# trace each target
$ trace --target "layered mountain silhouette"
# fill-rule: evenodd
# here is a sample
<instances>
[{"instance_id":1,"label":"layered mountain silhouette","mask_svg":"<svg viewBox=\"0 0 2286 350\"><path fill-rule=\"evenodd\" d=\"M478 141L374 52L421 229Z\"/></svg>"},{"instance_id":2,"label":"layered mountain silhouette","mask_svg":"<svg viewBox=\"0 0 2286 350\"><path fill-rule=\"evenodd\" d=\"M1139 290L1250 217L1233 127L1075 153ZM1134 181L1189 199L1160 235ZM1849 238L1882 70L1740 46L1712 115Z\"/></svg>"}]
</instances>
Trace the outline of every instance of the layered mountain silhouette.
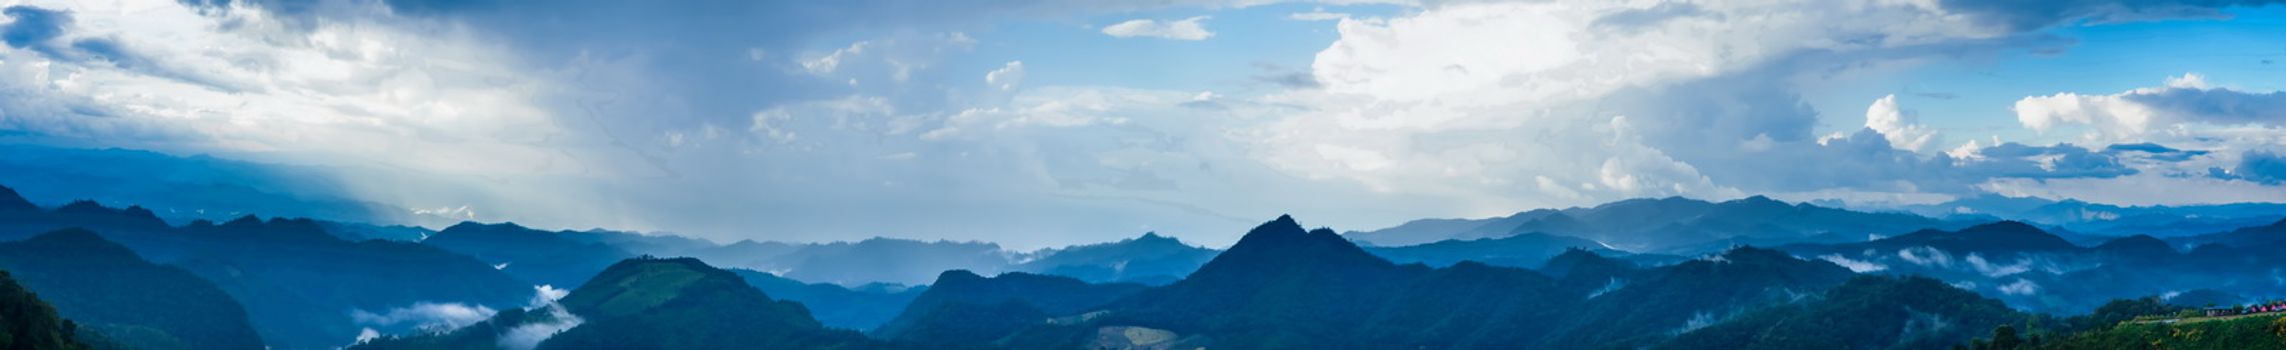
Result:
<instances>
[{"instance_id":1,"label":"layered mountain silhouette","mask_svg":"<svg viewBox=\"0 0 2286 350\"><path fill-rule=\"evenodd\" d=\"M353 316L356 312L383 313L424 303L443 303L503 307L522 304L531 294L531 284L505 274L475 259L417 243L374 240L351 242L325 232L322 223L303 219L261 219L248 215L222 223L195 221L183 226L172 226L141 207L112 208L89 201L77 201L53 209L27 211L19 208L0 214L0 240L23 240L57 230L79 228L124 247L150 262L178 267L212 283L239 303L266 347L288 349L339 347L367 328L406 332L419 324L362 324ZM18 202L7 197L0 196L0 202Z\"/></svg>"},{"instance_id":2,"label":"layered mountain silhouette","mask_svg":"<svg viewBox=\"0 0 2286 350\"><path fill-rule=\"evenodd\" d=\"M1984 194L1961 198L1938 204L1904 206L1897 209L1932 217L1971 220L2001 219L2023 221L2099 236L2124 236L2140 234L2168 238L2211 233L2271 223L2286 217L2286 203L2246 203L2170 206L2125 206L2087 202L2069 199L2057 200L2029 197L2012 197Z\"/></svg>"},{"instance_id":3,"label":"layered mountain silhouette","mask_svg":"<svg viewBox=\"0 0 2286 350\"><path fill-rule=\"evenodd\" d=\"M239 303L212 283L180 268L151 264L128 249L86 230L66 229L20 241L0 243L0 270L10 271L24 287L44 295L61 315L77 322L79 332L102 337L108 345L136 349L263 349L263 343L248 320L247 313Z\"/></svg>"},{"instance_id":4,"label":"layered mountain silhouette","mask_svg":"<svg viewBox=\"0 0 2286 350\"><path fill-rule=\"evenodd\" d=\"M1924 349L1949 347L1986 334L2000 325L2021 324L2035 317L2013 310L2002 302L1952 287L1934 279L1914 277L1898 278L1874 276L1859 276L1822 294L1802 301L1749 312L1733 320L1684 333L1658 347L1666 349Z\"/></svg>"},{"instance_id":5,"label":"layered mountain silhouette","mask_svg":"<svg viewBox=\"0 0 2286 350\"><path fill-rule=\"evenodd\" d=\"M2266 253L2282 246L2254 239L2247 248L2214 242L2186 252L2158 238L2145 235L2114 238L2089 246L2075 245L2039 227L2019 222L2005 221L1950 231L1928 230L1871 241L1854 243L1793 245L1780 248L1798 255L1815 257L1848 265L1861 272L1928 276L2005 301L2020 309L2071 314L2087 312L2113 299L2179 293L2200 288L2229 294L2266 295L2286 286L2277 276L2286 266L2286 256ZM2216 235L2252 235L2262 228L2251 228Z\"/></svg>"},{"instance_id":6,"label":"layered mountain silhouette","mask_svg":"<svg viewBox=\"0 0 2286 350\"><path fill-rule=\"evenodd\" d=\"M1820 293L1849 279L1850 271L1826 262L1801 260L1773 250L1742 248L1671 266L1642 269L1575 249L1550 260L1550 270L1563 269L1566 276L1600 279L1597 294L1578 291L1560 279L1531 270L1462 262L1438 269L1419 264L1400 265L1379 258L1328 229L1306 230L1290 217L1281 217L1253 229L1236 244L1182 281L1143 290L1096 307L1050 310L1026 302L972 303L957 309L969 314L997 314L1048 320L1012 330L993 332L1020 323L1012 321L965 329L992 335L958 332L953 344L1022 348L1376 348L1566 348L1654 346L1673 335L1762 307ZM896 339L910 343L944 340L906 335ZM978 280L965 274L947 274L946 280ZM977 320L973 317L936 322L941 325ZM946 290L942 281L930 294ZM912 310L925 310L917 300Z\"/></svg>"},{"instance_id":7,"label":"layered mountain silhouette","mask_svg":"<svg viewBox=\"0 0 2286 350\"><path fill-rule=\"evenodd\" d=\"M1349 233L1347 237L1378 246L1406 246L1448 240L1473 240L1536 233L1583 238L1596 242L1599 247L1642 253L1700 254L1720 251L1734 245L1776 245L1798 243L1833 243L1865 240L1869 236L1895 235L1925 229L1949 229L1967 226L1969 221L1942 221L1912 214L1860 212L1805 204L1790 204L1760 196L1728 201L1710 202L1678 197L1624 200L1591 207L1556 210L1544 209L1522 212L1506 217L1480 220L1452 219L1420 220L1381 230Z\"/></svg>"},{"instance_id":8,"label":"layered mountain silhouette","mask_svg":"<svg viewBox=\"0 0 2286 350\"><path fill-rule=\"evenodd\" d=\"M741 269L729 269L751 285L776 298L796 302L809 307L813 315L823 324L829 327L861 331L870 331L898 316L916 298L928 290L930 286L909 286L884 284L872 284L854 287L848 287L825 283L807 283L764 272Z\"/></svg>"},{"instance_id":9,"label":"layered mountain silhouette","mask_svg":"<svg viewBox=\"0 0 2286 350\"><path fill-rule=\"evenodd\" d=\"M636 255L613 245L571 238L571 234L537 230L510 223L488 224L464 222L440 231L419 243L474 257L497 267L502 271L531 283L564 286L579 285L615 262Z\"/></svg>"},{"instance_id":10,"label":"layered mountain silhouette","mask_svg":"<svg viewBox=\"0 0 2286 350\"><path fill-rule=\"evenodd\" d=\"M2275 246L2286 244L2286 219L2266 224L2238 228L2223 232L2219 232L2182 237L2174 239L2175 243L2182 246L2191 247L2210 244L2220 244L2239 247L2256 247Z\"/></svg>"},{"instance_id":11,"label":"layered mountain silhouette","mask_svg":"<svg viewBox=\"0 0 2286 350\"><path fill-rule=\"evenodd\" d=\"M1495 348L1933 348L1966 343L2005 325L2087 335L2056 344L2123 344L2158 331L2231 332L2233 328L2130 328L2124 322L2201 305L2260 301L2286 287L2281 222L2201 234L2083 235L2057 225L1997 219L1936 220L1902 214L1858 212L1754 197L1718 203L1678 198L1628 200L1587 208L1530 211L1486 220L1424 220L1376 232L1340 234L1283 216L1257 226L1224 251L1194 246L1156 232L1121 241L1020 252L989 243L888 239L828 243L734 242L599 229L546 231L509 223L464 223L433 232L417 227L246 216L173 225L156 210L79 201L46 209L0 186L0 267L53 306L6 308L5 329L51 348L330 348L353 343L365 349L1006 348L1190 349ZM36 305L19 296L0 287L4 305ZM441 310L457 319L421 319ZM544 285L578 287L561 295Z\"/></svg>"},{"instance_id":12,"label":"layered mountain silhouette","mask_svg":"<svg viewBox=\"0 0 2286 350\"><path fill-rule=\"evenodd\" d=\"M1075 246L1041 251L1033 254L1036 258L1014 266L1011 270L1070 277L1091 282L1131 282L1156 285L1162 285L1183 278L1214 257L1219 251L1190 245L1172 237L1148 233L1139 237L1106 243Z\"/></svg>"},{"instance_id":13,"label":"layered mountain silhouette","mask_svg":"<svg viewBox=\"0 0 2286 350\"><path fill-rule=\"evenodd\" d=\"M1002 344L998 342L1020 330L1039 325L1051 315L1080 315L1097 309L1110 302L1143 290L1145 286L1134 284L1092 284L1068 277L1048 276L1014 272L988 278L963 270L944 272L927 292L915 299L898 317L871 333L876 337L913 344L956 347L988 347Z\"/></svg>"},{"instance_id":14,"label":"layered mountain silhouette","mask_svg":"<svg viewBox=\"0 0 2286 350\"><path fill-rule=\"evenodd\" d=\"M33 202L51 205L77 199L94 199L109 203L134 203L166 215L169 219L221 221L250 213L374 223L435 224L402 208L353 199L344 188L318 169L237 161L204 156L177 156L140 150L118 149L78 149L19 144L0 145L0 178L0 182L28 190Z\"/></svg>"},{"instance_id":15,"label":"layered mountain silhouette","mask_svg":"<svg viewBox=\"0 0 2286 350\"><path fill-rule=\"evenodd\" d=\"M1531 268L1541 266L1550 259L1569 250L1580 249L1593 250L1596 254L1611 255L1633 255L1626 252L1603 247L1600 243L1580 238L1533 232L1498 238L1487 238L1471 240L1448 240L1418 245L1398 247L1367 247L1367 251L1382 258L1401 263L1421 263L1433 266L1449 266L1465 260L1500 266Z\"/></svg>"},{"instance_id":16,"label":"layered mountain silhouette","mask_svg":"<svg viewBox=\"0 0 2286 350\"><path fill-rule=\"evenodd\" d=\"M669 259L638 257L614 264L556 302L533 308L504 312L485 322L444 333L374 339L351 348L356 349L494 349L504 347L532 346L537 349L799 349L882 348L888 346L853 331L831 329L811 318L807 309L800 304L773 299L729 271L718 269L692 258Z\"/></svg>"}]
</instances>

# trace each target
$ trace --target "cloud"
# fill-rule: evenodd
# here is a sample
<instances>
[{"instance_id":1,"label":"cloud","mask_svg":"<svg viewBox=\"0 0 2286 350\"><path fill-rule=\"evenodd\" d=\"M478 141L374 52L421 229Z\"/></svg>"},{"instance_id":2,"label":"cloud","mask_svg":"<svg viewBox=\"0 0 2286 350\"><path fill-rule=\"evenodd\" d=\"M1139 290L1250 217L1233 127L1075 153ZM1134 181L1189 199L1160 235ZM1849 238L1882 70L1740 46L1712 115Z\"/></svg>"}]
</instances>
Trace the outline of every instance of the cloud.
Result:
<instances>
[{"instance_id":1,"label":"cloud","mask_svg":"<svg viewBox=\"0 0 2286 350\"><path fill-rule=\"evenodd\" d=\"M0 30L0 40L14 48L28 48L43 44L62 35L73 22L72 15L66 12L25 5L8 6L0 12L14 20Z\"/></svg>"},{"instance_id":2,"label":"cloud","mask_svg":"<svg viewBox=\"0 0 2286 350\"><path fill-rule=\"evenodd\" d=\"M482 305L473 306L459 303L418 302L408 306L393 308L382 313L375 313L357 309L351 313L352 318L358 325L373 326L388 326L409 325L426 330L447 331L484 321L498 312Z\"/></svg>"},{"instance_id":3,"label":"cloud","mask_svg":"<svg viewBox=\"0 0 2286 350\"><path fill-rule=\"evenodd\" d=\"M1025 76L1024 64L1020 61L1010 61L1002 67L989 72L983 77L987 85L993 86L1003 90L1013 90L1021 83Z\"/></svg>"},{"instance_id":4,"label":"cloud","mask_svg":"<svg viewBox=\"0 0 2286 350\"><path fill-rule=\"evenodd\" d=\"M2187 74L2171 79L2164 86L2141 88L2109 95L2085 95L2067 92L2046 96L2025 97L2015 103L2014 109L2021 124L2036 131L2047 131L2071 124L2085 125L2093 129L2092 137L2117 140L2140 139L2154 132L2182 127L2193 124L2219 125L2258 124L2276 126L2274 121L2286 117L2286 92L2247 92L2207 85L2203 76Z\"/></svg>"},{"instance_id":5,"label":"cloud","mask_svg":"<svg viewBox=\"0 0 2286 350\"><path fill-rule=\"evenodd\" d=\"M532 315L528 322L510 328L500 333L496 345L505 350L528 350L552 336L585 323L584 319L571 313L556 301L569 293L565 290L557 289L549 285L535 286L536 293L533 300Z\"/></svg>"},{"instance_id":6,"label":"cloud","mask_svg":"<svg viewBox=\"0 0 2286 350\"><path fill-rule=\"evenodd\" d=\"M2251 150L2241 154L2238 163L2230 169L2216 168L2211 168L2210 175L2217 178L2226 179L2244 180L2269 185L2275 185L2286 181L2286 158L2276 153L2263 150Z\"/></svg>"},{"instance_id":7,"label":"cloud","mask_svg":"<svg viewBox=\"0 0 2286 350\"><path fill-rule=\"evenodd\" d=\"M1904 108L1868 108L1866 128L1820 129L1860 124L1855 110L1817 111L1801 97L1930 62L2000 53L2058 50L2071 44L2045 31L1992 24L1988 9L1897 1L1795 1L1770 4L1571 1L1413 5L1378 19L1310 11L1337 35L1304 66L1240 72L1223 87L1048 86L993 72L1050 71L1049 60L1014 61L1031 48L994 25L1011 21L1061 21L1237 7L1229 1L1120 2L1012 1L984 5L914 0L628 4L610 2L218 1L39 4L78 17L58 35L39 40L59 55L24 49L0 51L0 129L50 140L380 169L342 172L349 192L406 208L483 208L487 219L667 231L719 236L770 232L770 240L832 240L894 232L1055 245L1097 238L1008 232L1109 232L1103 227L1142 227L1177 232L1240 232L1261 212L1331 216L1339 227L1380 224L1418 216L1499 215L1521 208L1578 205L1636 196L1722 197L1764 192L1896 197L1991 190L2060 193L2089 180L2170 181L2176 162L2201 175L2218 158L2188 152L2239 148L2153 140L2186 152L2111 151L2100 142L2035 147L1992 140L1944 154L1921 154L1939 140ZM1212 37L1204 17L1146 20L1127 29L1201 40ZM863 219L863 212L929 212L897 223ZM1360 212L1360 201L1404 208Z\"/></svg>"},{"instance_id":8,"label":"cloud","mask_svg":"<svg viewBox=\"0 0 2286 350\"><path fill-rule=\"evenodd\" d=\"M2004 294L2009 295L2027 296L2037 294L2040 288L2039 284L2026 279L2020 278L2013 282L1995 287L1997 290Z\"/></svg>"},{"instance_id":9,"label":"cloud","mask_svg":"<svg viewBox=\"0 0 2286 350\"><path fill-rule=\"evenodd\" d=\"M1698 5L1685 2L1662 2L1648 8L1626 9L1608 14L1598 18L1591 23L1592 26L1628 30L1655 25L1666 21L1699 16L1713 16L1719 18L1720 14L1712 14L1705 11Z\"/></svg>"},{"instance_id":10,"label":"cloud","mask_svg":"<svg viewBox=\"0 0 2286 350\"><path fill-rule=\"evenodd\" d=\"M1897 254L1901 259L1913 264L1923 266L1930 266L1944 268L1951 268L1953 261L1952 256L1944 251L1929 247L1924 246L1920 247L1915 247L1899 250Z\"/></svg>"},{"instance_id":11,"label":"cloud","mask_svg":"<svg viewBox=\"0 0 2286 350\"><path fill-rule=\"evenodd\" d=\"M2032 264L2031 260L2027 258L2019 259L2018 263L2004 265L1991 263L1981 256L1972 252L1964 259L1975 271L1988 277L2002 277L2027 272L2031 270Z\"/></svg>"},{"instance_id":12,"label":"cloud","mask_svg":"<svg viewBox=\"0 0 2286 350\"><path fill-rule=\"evenodd\" d=\"M1327 12L1322 7L1308 12L1299 12L1291 14L1286 18L1291 20L1304 21L1329 21L1347 19L1351 17L1351 14L1343 13Z\"/></svg>"},{"instance_id":13,"label":"cloud","mask_svg":"<svg viewBox=\"0 0 2286 350\"><path fill-rule=\"evenodd\" d=\"M1920 124L1918 118L1914 113L1899 108L1894 95L1887 95L1873 103L1866 112L1866 127L1882 134L1894 148L1918 152L1931 143L1936 134L1934 130Z\"/></svg>"},{"instance_id":14,"label":"cloud","mask_svg":"<svg viewBox=\"0 0 2286 350\"><path fill-rule=\"evenodd\" d=\"M1175 21L1160 21L1149 19L1135 19L1103 27L1101 32L1114 37L1124 38L1145 37L1178 40L1196 41L1210 38L1215 35L1204 27L1204 22L1211 16L1197 16Z\"/></svg>"},{"instance_id":15,"label":"cloud","mask_svg":"<svg viewBox=\"0 0 2286 350\"><path fill-rule=\"evenodd\" d=\"M1887 266L1876 262L1855 260L1847 258L1838 254L1821 255L1817 258L1831 262L1859 273L1876 272L1884 270L1888 268Z\"/></svg>"},{"instance_id":16,"label":"cloud","mask_svg":"<svg viewBox=\"0 0 2286 350\"><path fill-rule=\"evenodd\" d=\"M1934 3L1949 10L1977 18L1982 24L2017 30L2034 29L2077 21L2083 21L2095 24L2180 18L2225 18L2229 16L2221 9L2239 6L2253 7L2281 3L2275 0L2174 1L2170 0L2103 0L2081 1L2009 1L1941 0Z\"/></svg>"}]
</instances>

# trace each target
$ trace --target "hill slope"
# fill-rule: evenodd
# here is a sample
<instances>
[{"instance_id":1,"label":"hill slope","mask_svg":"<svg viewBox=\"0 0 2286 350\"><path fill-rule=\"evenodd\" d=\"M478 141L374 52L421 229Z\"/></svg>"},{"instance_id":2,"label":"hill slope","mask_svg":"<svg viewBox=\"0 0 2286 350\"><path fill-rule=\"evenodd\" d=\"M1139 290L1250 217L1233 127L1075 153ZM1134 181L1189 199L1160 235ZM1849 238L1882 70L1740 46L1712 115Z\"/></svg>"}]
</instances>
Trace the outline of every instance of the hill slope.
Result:
<instances>
[{"instance_id":1,"label":"hill slope","mask_svg":"<svg viewBox=\"0 0 2286 350\"><path fill-rule=\"evenodd\" d=\"M259 349L264 348L241 305L214 284L182 269L148 263L126 248L105 240L90 231L71 229L44 234L24 241L0 243L0 270L11 271L26 288L45 294L61 315L76 321L81 331L102 336L111 343L135 349Z\"/></svg>"},{"instance_id":2,"label":"hill slope","mask_svg":"<svg viewBox=\"0 0 2286 350\"><path fill-rule=\"evenodd\" d=\"M0 349L15 350L19 349L32 350L60 349L65 350L84 350L92 348L81 342L76 334L77 323L59 318L54 308L21 285L7 271L0 271Z\"/></svg>"},{"instance_id":3,"label":"hill slope","mask_svg":"<svg viewBox=\"0 0 2286 350\"><path fill-rule=\"evenodd\" d=\"M887 346L851 331L829 329L810 317L803 305L772 299L731 273L690 258L663 259L640 257L615 263L561 299L532 309L504 312L487 321L447 333L378 339L358 345L354 349L483 349L530 346L539 349L801 349L879 348ZM550 330L562 330L547 337Z\"/></svg>"},{"instance_id":4,"label":"hill slope","mask_svg":"<svg viewBox=\"0 0 2286 350\"><path fill-rule=\"evenodd\" d=\"M972 305L967 313L998 312L1050 321L1023 328L973 339L994 339L991 345L1021 348L1184 348L1309 349L1400 348L1590 348L1652 346L1674 334L1760 308L1792 301L1801 295L1821 293L1849 278L1850 271L1826 262L1801 260L1770 250L1744 248L1672 266L1641 270L1576 249L1553 261L1567 279L1554 278L1535 271L1463 261L1441 269L1418 264L1399 265L1375 256L1326 229L1305 230L1290 217L1281 217L1253 229L1236 244L1182 281L1142 291L1092 311L1051 312L1022 304Z\"/></svg>"}]
</instances>

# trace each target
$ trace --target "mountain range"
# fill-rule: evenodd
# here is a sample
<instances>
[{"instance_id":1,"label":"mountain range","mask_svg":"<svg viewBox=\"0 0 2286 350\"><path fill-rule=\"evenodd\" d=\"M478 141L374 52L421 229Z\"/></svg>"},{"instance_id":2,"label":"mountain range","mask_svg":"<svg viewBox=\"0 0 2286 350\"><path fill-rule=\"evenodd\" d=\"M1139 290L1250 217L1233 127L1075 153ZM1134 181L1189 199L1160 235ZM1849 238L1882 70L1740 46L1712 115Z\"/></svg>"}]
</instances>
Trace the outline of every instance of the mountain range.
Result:
<instances>
[{"instance_id":1,"label":"mountain range","mask_svg":"<svg viewBox=\"0 0 2286 350\"><path fill-rule=\"evenodd\" d=\"M1406 246L1449 240L1475 240L1538 233L1587 239L1596 247L1642 253L1689 255L1717 252L1734 245L1776 245L1793 243L1862 241L1872 237L1900 234L1923 229L1964 227L1977 222L1939 220L1906 213L1861 212L1803 204L1790 204L1761 196L1713 203L1680 197L1624 200L1596 206L1524 211L1505 217L1481 219L1435 219L1417 220L1389 228L1344 234L1352 239L1374 246Z\"/></svg>"},{"instance_id":2,"label":"mountain range","mask_svg":"<svg viewBox=\"0 0 2286 350\"><path fill-rule=\"evenodd\" d=\"M1928 276L2008 302L2013 306L2034 311L2074 314L2087 312L2110 300L2153 295L2173 295L2196 290L2233 296L2208 298L2227 299L2277 296L2286 282L2278 278L2280 270L2286 270L2286 256L2266 253L2286 247L2286 242L2249 234L2266 228L2193 236L2185 239L2208 242L2188 251L2177 250L2174 244L2146 235L2116 238L2091 246L2076 245L2036 226L2012 221L2004 221L1951 231L1927 230L1868 242L1790 245L1777 248L1799 255L1835 262L1862 273Z\"/></svg>"},{"instance_id":3,"label":"mountain range","mask_svg":"<svg viewBox=\"0 0 2286 350\"><path fill-rule=\"evenodd\" d=\"M332 348L350 344L367 349L717 348L740 344L777 344L786 348L1808 348L1927 348L1972 342L1997 329L2023 329L2060 340L2059 331L2095 334L2124 319L2198 305L2259 301L2275 297L2286 262L2264 253L2286 247L2281 221L2199 234L2094 236L2051 225L1985 218L1931 219L1908 214L1859 212L1755 197L1718 203L1679 198L1628 200L1594 207L1535 211L1484 220L1424 220L1366 233L1305 228L1289 216L1265 222L1225 250L1197 247L1155 232L1114 242L1019 252L990 243L888 239L824 243L741 241L725 244L673 235L606 230L542 230L511 223L465 222L441 229L293 218L169 221L153 210L78 200L47 208L0 186L0 268L44 300L79 347L141 349Z\"/></svg>"}]
</instances>

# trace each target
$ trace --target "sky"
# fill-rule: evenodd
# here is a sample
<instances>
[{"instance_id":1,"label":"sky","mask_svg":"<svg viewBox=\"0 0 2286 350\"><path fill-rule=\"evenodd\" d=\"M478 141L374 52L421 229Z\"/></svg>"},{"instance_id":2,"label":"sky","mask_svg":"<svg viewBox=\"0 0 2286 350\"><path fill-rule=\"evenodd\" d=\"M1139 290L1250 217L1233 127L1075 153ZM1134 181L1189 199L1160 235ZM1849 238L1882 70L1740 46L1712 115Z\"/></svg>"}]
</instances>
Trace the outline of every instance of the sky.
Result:
<instances>
[{"instance_id":1,"label":"sky","mask_svg":"<svg viewBox=\"0 0 2286 350\"><path fill-rule=\"evenodd\" d=\"M1425 217L1480 217L1641 197L1737 198L1754 195L1870 206L1930 203L1987 193L2137 205L2286 201L2286 5L2278 1L1958 1L1954 0L1550 1L1264 0L1044 1L850 0L846 1L0 0L0 142L78 147L117 147L331 169L354 197L439 215L544 227L663 231L721 240L825 241L885 237L994 241L1018 249L1104 241L1154 231L1209 245L1226 245L1252 225L1284 213L1339 230L1367 230Z\"/></svg>"}]
</instances>

